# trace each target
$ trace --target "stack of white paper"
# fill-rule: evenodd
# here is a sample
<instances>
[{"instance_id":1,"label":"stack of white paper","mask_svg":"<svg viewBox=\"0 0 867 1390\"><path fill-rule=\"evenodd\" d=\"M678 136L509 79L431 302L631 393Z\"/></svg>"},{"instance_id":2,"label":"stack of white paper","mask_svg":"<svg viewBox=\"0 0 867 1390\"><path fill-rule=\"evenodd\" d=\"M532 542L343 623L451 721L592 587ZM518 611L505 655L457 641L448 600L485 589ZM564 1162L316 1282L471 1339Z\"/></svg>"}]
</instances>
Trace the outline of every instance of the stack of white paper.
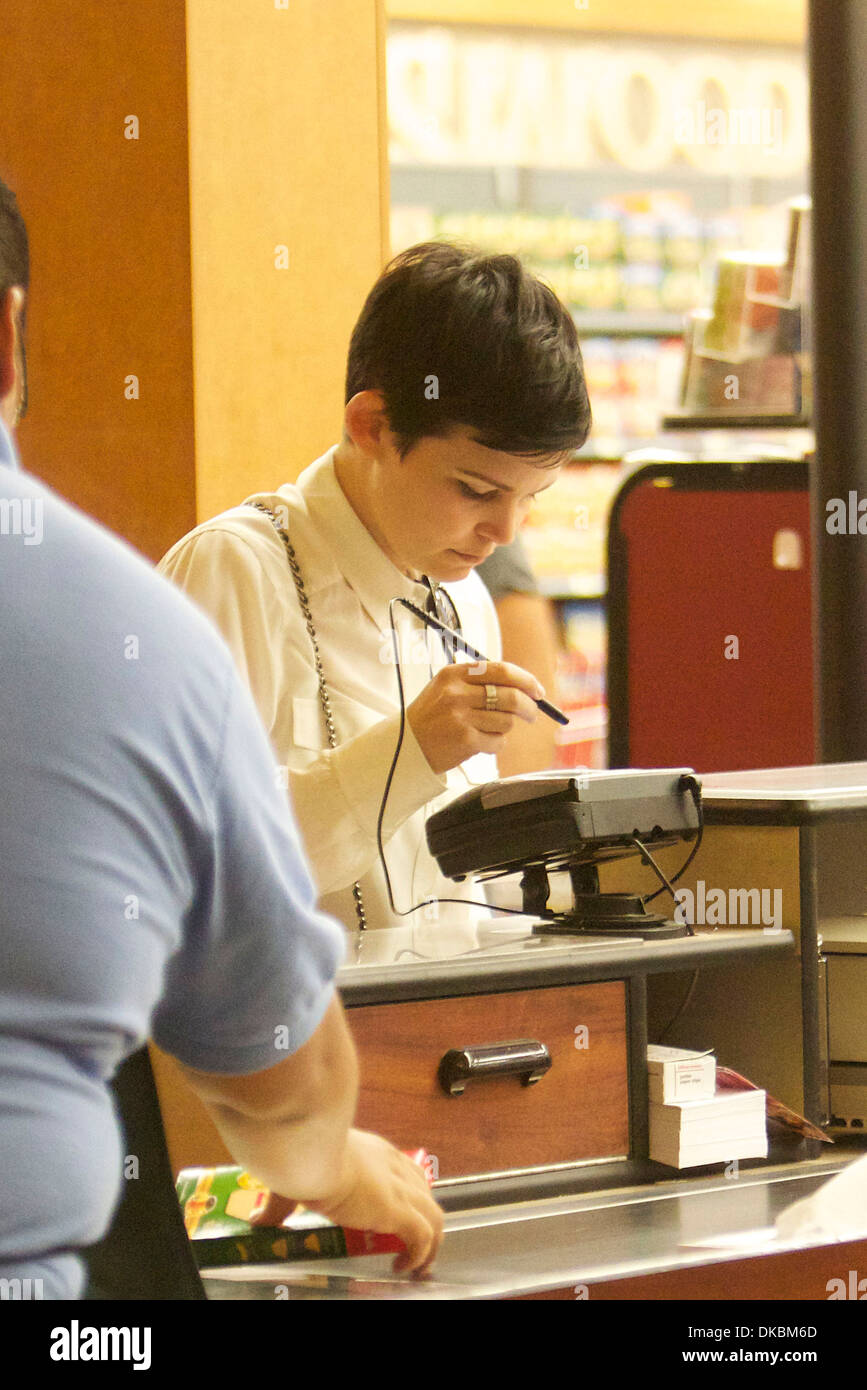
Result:
<instances>
[{"instance_id":1,"label":"stack of white paper","mask_svg":"<svg viewBox=\"0 0 867 1390\"><path fill-rule=\"evenodd\" d=\"M766 1095L764 1090L743 1091L719 1090L713 1095L693 1100L650 1104L650 1158L678 1169L741 1159L767 1156Z\"/></svg>"}]
</instances>

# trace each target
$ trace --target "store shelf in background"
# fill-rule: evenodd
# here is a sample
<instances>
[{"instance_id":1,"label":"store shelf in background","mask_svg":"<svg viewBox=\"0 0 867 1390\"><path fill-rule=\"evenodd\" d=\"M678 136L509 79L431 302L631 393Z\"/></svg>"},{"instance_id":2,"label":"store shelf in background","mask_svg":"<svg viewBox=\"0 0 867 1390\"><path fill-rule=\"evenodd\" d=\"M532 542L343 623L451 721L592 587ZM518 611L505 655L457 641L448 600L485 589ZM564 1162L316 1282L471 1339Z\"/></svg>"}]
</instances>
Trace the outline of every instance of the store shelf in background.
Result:
<instances>
[{"instance_id":1,"label":"store shelf in background","mask_svg":"<svg viewBox=\"0 0 867 1390\"><path fill-rule=\"evenodd\" d=\"M539 580L539 590L545 597L557 601L567 601L574 598L593 600L604 598L606 590L606 579L603 572L598 574L586 574L582 573L549 577Z\"/></svg>"},{"instance_id":2,"label":"store shelf in background","mask_svg":"<svg viewBox=\"0 0 867 1390\"><path fill-rule=\"evenodd\" d=\"M643 313L624 310L596 311L577 310L572 314L580 337L601 336L615 338L626 337L630 338L647 337L678 338L683 334L683 319L680 313Z\"/></svg>"},{"instance_id":3,"label":"store shelf in background","mask_svg":"<svg viewBox=\"0 0 867 1390\"><path fill-rule=\"evenodd\" d=\"M642 440L632 440L617 456L629 460L623 466L632 469L641 463L662 459L685 462L720 461L747 462L770 458L802 459L815 451L815 436L813 430L800 420L792 425L785 416L786 424L766 425L764 417L699 417L710 422L706 425L695 425L695 417L665 416L656 435ZM594 456L582 452L581 457L588 463ZM666 423L676 417L678 425Z\"/></svg>"},{"instance_id":4,"label":"store shelf in background","mask_svg":"<svg viewBox=\"0 0 867 1390\"><path fill-rule=\"evenodd\" d=\"M658 431L661 411L675 409L680 396L684 356L682 339L676 338L634 338L585 337L581 344L586 379L593 415L593 425L589 444L599 455L622 456L624 440L630 448L636 439L654 436Z\"/></svg>"},{"instance_id":5,"label":"store shelf in background","mask_svg":"<svg viewBox=\"0 0 867 1390\"><path fill-rule=\"evenodd\" d=\"M748 429L808 429L811 425L810 417L803 415L734 412L721 409L700 414L686 412L666 414L662 417L661 430Z\"/></svg>"},{"instance_id":6,"label":"store shelf in background","mask_svg":"<svg viewBox=\"0 0 867 1390\"><path fill-rule=\"evenodd\" d=\"M395 153L393 160L392 244L396 252L419 241L441 239L478 246L493 254L515 254L549 284L575 315L580 330L590 334L681 336L685 317L710 291L701 268L747 235L756 217L763 223L765 215L754 211L696 213L693 195L682 191L599 193L589 199L582 214L569 209L577 194L566 180L559 197L550 189L545 205L486 206L482 190L477 188L469 208L452 187L457 204L449 208L445 170L430 168L417 191L428 190L419 202L409 196L405 168ZM494 170L494 182L504 174Z\"/></svg>"},{"instance_id":7,"label":"store shelf in background","mask_svg":"<svg viewBox=\"0 0 867 1390\"><path fill-rule=\"evenodd\" d=\"M550 596L594 597L604 590L607 528L610 505L624 478L624 466L619 462L577 462L564 468L555 486L538 495L521 533L532 569L542 589Z\"/></svg>"},{"instance_id":8,"label":"store shelf in background","mask_svg":"<svg viewBox=\"0 0 867 1390\"><path fill-rule=\"evenodd\" d=\"M806 0L702 0L701 5L685 6L677 0L584 0L574 4L559 0L503 0L386 0L385 9L388 19L413 20L441 24L459 23L601 32L735 40L741 39L756 43L799 44L806 43Z\"/></svg>"}]
</instances>

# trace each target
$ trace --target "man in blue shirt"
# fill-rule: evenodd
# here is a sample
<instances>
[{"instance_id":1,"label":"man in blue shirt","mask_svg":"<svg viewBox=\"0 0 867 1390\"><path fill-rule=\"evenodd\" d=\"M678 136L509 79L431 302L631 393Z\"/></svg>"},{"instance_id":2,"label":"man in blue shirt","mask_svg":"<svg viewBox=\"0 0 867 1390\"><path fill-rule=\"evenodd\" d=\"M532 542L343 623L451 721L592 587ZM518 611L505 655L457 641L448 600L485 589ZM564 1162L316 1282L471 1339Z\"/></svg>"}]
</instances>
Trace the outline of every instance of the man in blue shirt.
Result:
<instances>
[{"instance_id":1,"label":"man in blue shirt","mask_svg":"<svg viewBox=\"0 0 867 1390\"><path fill-rule=\"evenodd\" d=\"M121 1140L107 1084L119 1065L150 1035L179 1061L236 1159L275 1191L305 1202L341 1224L397 1233L409 1247L398 1266L418 1270L428 1266L442 1237L442 1217L417 1166L381 1138L352 1129L358 1082L356 1056L332 982L343 955L343 931L315 908L314 894L264 731L225 646L202 615L130 549L20 470L11 434L26 405L23 323L28 279L27 236L12 194L0 183L0 684L0 1278L40 1279L44 1297L79 1297L84 1283L79 1251L101 1237L121 1189Z\"/></svg>"}]
</instances>

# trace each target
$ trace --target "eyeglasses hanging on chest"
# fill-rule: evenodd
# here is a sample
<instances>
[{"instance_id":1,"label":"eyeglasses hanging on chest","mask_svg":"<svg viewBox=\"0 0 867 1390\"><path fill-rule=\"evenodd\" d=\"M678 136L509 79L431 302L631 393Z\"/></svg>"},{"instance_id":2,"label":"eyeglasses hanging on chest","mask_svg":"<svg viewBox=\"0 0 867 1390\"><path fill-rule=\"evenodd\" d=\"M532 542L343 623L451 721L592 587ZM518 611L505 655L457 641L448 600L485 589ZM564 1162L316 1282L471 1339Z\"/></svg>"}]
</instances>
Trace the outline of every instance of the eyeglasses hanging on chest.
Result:
<instances>
[{"instance_id":1,"label":"eyeglasses hanging on chest","mask_svg":"<svg viewBox=\"0 0 867 1390\"><path fill-rule=\"evenodd\" d=\"M462 628L458 611L451 596L444 587L424 577L423 582L428 591L425 606L425 612L436 619L458 637L462 638ZM448 633L435 629L444 649L448 662L453 663L456 658L456 651L460 649L451 639Z\"/></svg>"}]
</instances>

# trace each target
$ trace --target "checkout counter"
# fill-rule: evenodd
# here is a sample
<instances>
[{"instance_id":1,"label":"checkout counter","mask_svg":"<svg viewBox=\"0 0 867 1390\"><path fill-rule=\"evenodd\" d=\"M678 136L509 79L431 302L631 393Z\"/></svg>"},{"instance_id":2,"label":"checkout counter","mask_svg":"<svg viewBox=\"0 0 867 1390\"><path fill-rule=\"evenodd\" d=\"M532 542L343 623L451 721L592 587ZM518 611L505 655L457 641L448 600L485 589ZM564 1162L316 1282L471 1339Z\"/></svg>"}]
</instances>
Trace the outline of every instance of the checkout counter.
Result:
<instances>
[{"instance_id":1,"label":"checkout counter","mask_svg":"<svg viewBox=\"0 0 867 1390\"><path fill-rule=\"evenodd\" d=\"M424 1143L437 1162L436 1196L446 1210L446 1237L432 1277L421 1283L391 1274L391 1256L372 1256L204 1272L209 1299L275 1299L353 1300L730 1298L735 1276L743 1298L826 1298L826 1284L840 1266L865 1267L867 1241L833 1246L779 1238L771 1228L780 1211L817 1189L846 1162L812 1141L782 1141L766 1160L742 1164L735 1181L720 1166L678 1174L647 1157L646 987L654 974L726 966L748 973L760 962L778 965L794 953L792 933L757 930L705 931L677 941L571 942L530 935L529 926L491 924L481 935L445 946L432 927L354 935L339 983L362 1059L363 1088L358 1124L379 1130L403 1148ZM523 1085L520 1070L467 1081L464 1093L449 1095L440 1077L443 1056L469 1046L483 1047L517 1037L545 1045L553 1065L535 1084ZM588 1027L590 1046L577 1047L577 1028Z\"/></svg>"},{"instance_id":2,"label":"checkout counter","mask_svg":"<svg viewBox=\"0 0 867 1390\"><path fill-rule=\"evenodd\" d=\"M740 1298L826 1299L827 1283L841 1268L867 1268L867 1228L841 1245L799 1236L784 1241L773 1228L780 1211L817 1190L858 1153L790 1135L773 1141L767 1159L740 1163L733 1177L722 1164L679 1172L649 1160L646 1046L660 1039L661 1018L677 1015L672 1044L715 1049L718 1058L821 1124L829 1120L826 977L821 966L820 829L843 824L867 843L867 764L725 775L703 779L705 838L684 882L757 886L782 884L783 924L703 926L677 939L543 935L529 919L499 917L462 929L430 923L350 935L339 986L361 1057L362 1090L357 1122L407 1149L423 1145L435 1161L436 1196L446 1211L446 1236L432 1278L420 1283L390 1274L391 1256L208 1270L203 1281L211 1299L295 1299L730 1298L735 1274ZM180 1118L167 1089L163 1058L156 1070L170 1150ZM181 1163L225 1162L224 1153L203 1152L201 1137ZM669 867L684 859L681 846L658 852ZM683 1009L684 993L696 971L698 986Z\"/></svg>"}]
</instances>

